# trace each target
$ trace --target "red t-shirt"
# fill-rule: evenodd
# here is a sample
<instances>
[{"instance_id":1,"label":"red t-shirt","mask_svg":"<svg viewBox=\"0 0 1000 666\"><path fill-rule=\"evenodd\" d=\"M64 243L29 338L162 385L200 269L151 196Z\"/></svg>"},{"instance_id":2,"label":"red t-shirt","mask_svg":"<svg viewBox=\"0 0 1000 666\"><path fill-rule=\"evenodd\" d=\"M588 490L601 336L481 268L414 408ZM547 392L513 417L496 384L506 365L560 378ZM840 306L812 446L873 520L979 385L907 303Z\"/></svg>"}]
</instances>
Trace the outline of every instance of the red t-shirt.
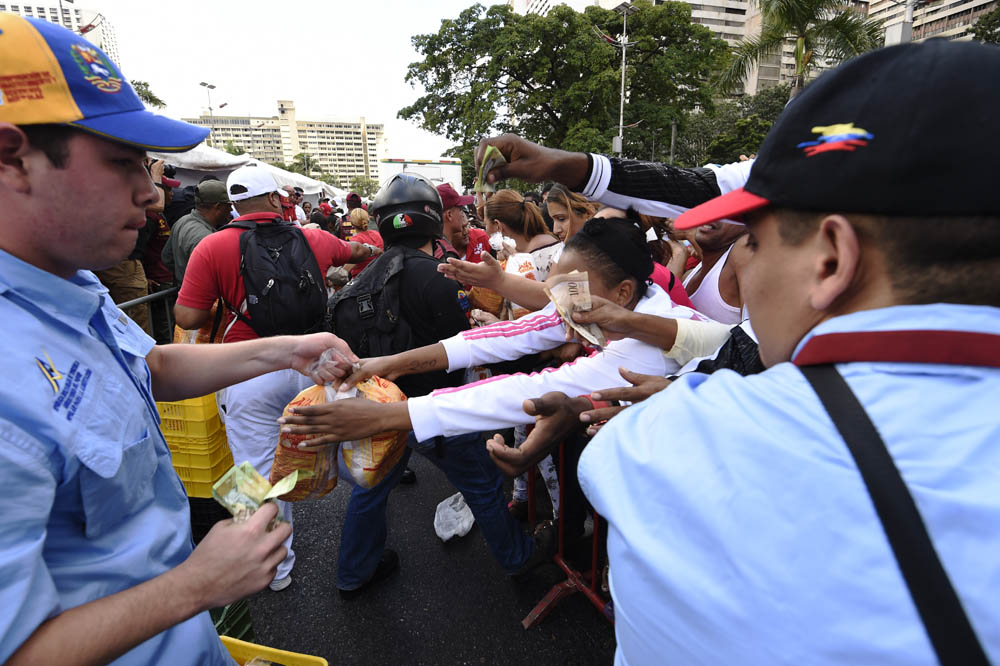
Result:
<instances>
[{"instance_id":1,"label":"red t-shirt","mask_svg":"<svg viewBox=\"0 0 1000 666\"><path fill-rule=\"evenodd\" d=\"M239 236L245 230L236 228L228 228L209 235L197 245L189 260L177 301L182 306L208 311L221 295L233 307L240 308L245 298L245 290L239 267L240 263ZM323 279L330 265L342 265L349 260L351 253L350 245L327 232L317 229L301 229L316 257ZM227 311L224 342L233 342L258 338L250 327L241 321L236 321L229 329L228 324L235 317ZM255 213L242 216L236 219L263 222L273 221L277 216L270 213Z\"/></svg>"},{"instance_id":2,"label":"red t-shirt","mask_svg":"<svg viewBox=\"0 0 1000 666\"><path fill-rule=\"evenodd\" d=\"M376 246L384 251L384 242L379 232L375 230L367 230L352 236L349 240L354 242L363 243ZM361 262L355 265L350 272L351 277L355 277L369 264L377 257L372 257Z\"/></svg>"},{"instance_id":3,"label":"red t-shirt","mask_svg":"<svg viewBox=\"0 0 1000 666\"><path fill-rule=\"evenodd\" d=\"M666 291L675 304L688 307L692 309L696 309L690 300L682 284L681 280L672 275L671 271L661 264L654 262L654 268L650 277L652 281ZM671 288L671 278L673 278L673 287Z\"/></svg>"},{"instance_id":4,"label":"red t-shirt","mask_svg":"<svg viewBox=\"0 0 1000 666\"><path fill-rule=\"evenodd\" d=\"M475 228L471 228L466 253L465 260L474 263L481 263L483 253L490 254L490 247L489 236L485 231Z\"/></svg>"}]
</instances>

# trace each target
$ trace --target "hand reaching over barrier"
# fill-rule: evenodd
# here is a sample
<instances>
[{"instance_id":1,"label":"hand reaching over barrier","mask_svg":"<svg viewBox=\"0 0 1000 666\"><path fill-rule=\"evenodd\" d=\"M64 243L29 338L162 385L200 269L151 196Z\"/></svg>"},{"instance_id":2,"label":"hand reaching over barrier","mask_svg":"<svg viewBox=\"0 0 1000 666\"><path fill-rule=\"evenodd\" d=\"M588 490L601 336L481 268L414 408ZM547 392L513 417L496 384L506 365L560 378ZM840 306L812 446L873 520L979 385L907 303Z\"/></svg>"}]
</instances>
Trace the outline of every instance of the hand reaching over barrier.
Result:
<instances>
[{"instance_id":1,"label":"hand reaching over barrier","mask_svg":"<svg viewBox=\"0 0 1000 666\"><path fill-rule=\"evenodd\" d=\"M664 377L635 373L620 367L619 371L622 377L631 383L632 387L612 388L592 393L590 397L595 401L636 403L644 400L664 389L673 381ZM588 424L587 434L593 437L605 422L623 410L628 406L616 405L606 407L596 408L583 412L580 416L581 421Z\"/></svg>"},{"instance_id":2,"label":"hand reaching over barrier","mask_svg":"<svg viewBox=\"0 0 1000 666\"><path fill-rule=\"evenodd\" d=\"M581 428L580 414L593 407L593 403L586 397L571 398L562 392L550 392L541 397L524 401L523 408L525 413L537 417L534 428L519 448L508 447L503 437L499 434L487 441L487 449L495 464L508 476L517 476L542 460L550 450L567 436Z\"/></svg>"}]
</instances>

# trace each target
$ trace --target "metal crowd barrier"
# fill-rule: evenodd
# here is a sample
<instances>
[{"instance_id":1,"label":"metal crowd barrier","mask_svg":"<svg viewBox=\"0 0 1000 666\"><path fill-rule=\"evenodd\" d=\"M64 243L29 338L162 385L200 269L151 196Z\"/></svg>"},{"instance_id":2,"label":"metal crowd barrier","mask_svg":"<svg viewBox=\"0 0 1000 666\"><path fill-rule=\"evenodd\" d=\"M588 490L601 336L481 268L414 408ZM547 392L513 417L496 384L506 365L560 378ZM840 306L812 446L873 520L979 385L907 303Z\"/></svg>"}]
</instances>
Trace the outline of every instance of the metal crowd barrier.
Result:
<instances>
[{"instance_id":1,"label":"metal crowd barrier","mask_svg":"<svg viewBox=\"0 0 1000 666\"><path fill-rule=\"evenodd\" d=\"M169 330L172 334L175 324L173 309L170 303L170 297L175 295L179 292L180 286L176 286L160 291L159 291L128 301L116 305L123 311L131 307L149 304L153 304L158 301L162 301L162 306L166 314ZM152 305L150 307L150 320L152 323Z\"/></svg>"},{"instance_id":2,"label":"metal crowd barrier","mask_svg":"<svg viewBox=\"0 0 1000 666\"><path fill-rule=\"evenodd\" d=\"M537 625L564 599L578 592L583 593L586 597L602 614L609 622L614 623L613 604L601 596L599 592L601 566L599 561L600 543L600 516L592 511L593 522L591 566L589 572L580 573L565 558L565 546L563 517L566 513L564 504L565 452L565 444L561 442L559 446L559 516L557 522L558 528L558 550L552 561L563 570L567 577L565 581L554 585L522 621L523 628L529 629ZM534 525L535 513L536 467L532 466L528 474L529 523Z\"/></svg>"}]
</instances>

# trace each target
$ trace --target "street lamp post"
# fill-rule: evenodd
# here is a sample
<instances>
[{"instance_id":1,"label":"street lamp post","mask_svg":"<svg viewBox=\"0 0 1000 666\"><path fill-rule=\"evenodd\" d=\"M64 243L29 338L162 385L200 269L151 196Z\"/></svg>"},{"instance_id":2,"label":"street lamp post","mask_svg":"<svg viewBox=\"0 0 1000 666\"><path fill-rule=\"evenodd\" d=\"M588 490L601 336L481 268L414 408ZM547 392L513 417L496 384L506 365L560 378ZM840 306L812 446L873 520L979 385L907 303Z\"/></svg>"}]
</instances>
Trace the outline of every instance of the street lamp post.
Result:
<instances>
[{"instance_id":1,"label":"street lamp post","mask_svg":"<svg viewBox=\"0 0 1000 666\"><path fill-rule=\"evenodd\" d=\"M214 129L214 115L211 100L211 90L215 89L216 85L204 82L200 82L200 86L205 87L208 98L208 106L210 114L210 133L208 142L210 146L213 145L211 134Z\"/></svg>"},{"instance_id":2,"label":"street lamp post","mask_svg":"<svg viewBox=\"0 0 1000 666\"><path fill-rule=\"evenodd\" d=\"M628 43L627 40L627 17L638 12L638 9L628 1L624 1L613 10L623 15L623 30L621 40L622 55L621 78L619 132L613 146L613 151L618 153L621 158L623 154L624 105L625 99L626 52Z\"/></svg>"}]
</instances>

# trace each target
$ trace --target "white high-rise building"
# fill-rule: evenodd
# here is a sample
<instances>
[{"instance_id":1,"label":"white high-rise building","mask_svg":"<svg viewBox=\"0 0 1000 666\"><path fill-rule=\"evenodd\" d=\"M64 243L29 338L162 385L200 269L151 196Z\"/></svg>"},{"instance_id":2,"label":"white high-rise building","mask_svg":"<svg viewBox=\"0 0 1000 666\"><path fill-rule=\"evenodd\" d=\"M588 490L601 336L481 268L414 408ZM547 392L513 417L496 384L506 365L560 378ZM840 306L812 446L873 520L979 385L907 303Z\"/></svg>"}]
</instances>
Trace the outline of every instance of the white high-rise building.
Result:
<instances>
[{"instance_id":1,"label":"white high-rise building","mask_svg":"<svg viewBox=\"0 0 1000 666\"><path fill-rule=\"evenodd\" d=\"M749 4L748 0L683 0L691 6L693 22L706 26L718 37L732 44L743 39L746 33L744 27ZM606 9L613 9L621 4L623 0L509 0L509 4L514 11L522 14L533 13L544 15L556 5L565 4L577 11L582 11L589 6L600 6ZM664 4L665 0L653 0L654 5Z\"/></svg>"},{"instance_id":2,"label":"white high-rise building","mask_svg":"<svg viewBox=\"0 0 1000 666\"><path fill-rule=\"evenodd\" d=\"M796 67L794 54L796 45L795 40L787 39L782 46L781 53L767 56L752 69L745 84L744 90L746 94L754 94L759 91L782 84L792 84L795 78ZM758 3L751 3L748 9L745 32L747 37L755 37L761 35L762 25L762 17ZM808 81L813 80L826 70L839 64L838 62L826 61L817 55L807 76ZM856 11L866 15L868 11L868 0L850 0L850 3Z\"/></svg>"},{"instance_id":3,"label":"white high-rise building","mask_svg":"<svg viewBox=\"0 0 1000 666\"><path fill-rule=\"evenodd\" d=\"M211 128L210 142L217 148L225 148L230 141L237 148L264 162L291 164L299 153L306 153L316 160L314 175L320 170L338 175L342 186L347 187L352 177L363 176L378 179L379 159L387 156L384 125L368 123L364 118L333 120L301 120L297 118L294 102L290 100L278 100L278 115L269 117L236 116L212 114L183 120Z\"/></svg>"},{"instance_id":4,"label":"white high-rise building","mask_svg":"<svg viewBox=\"0 0 1000 666\"><path fill-rule=\"evenodd\" d=\"M82 34L89 41L100 48L116 64L120 65L117 37L111 23L100 12L76 7L69 3L60 3L49 0L41 3L32 3L0 1L0 11L11 12L24 17L47 20L65 27L70 30Z\"/></svg>"},{"instance_id":5,"label":"white high-rise building","mask_svg":"<svg viewBox=\"0 0 1000 666\"><path fill-rule=\"evenodd\" d=\"M922 3L914 9L912 32L912 41L920 41L931 38L944 38L956 40L970 40L969 29L982 15L997 7L997 0L959 0L951 2ZM898 4L890 0L870 0L869 17L884 19L886 27L903 23L906 8L902 2Z\"/></svg>"}]
</instances>

